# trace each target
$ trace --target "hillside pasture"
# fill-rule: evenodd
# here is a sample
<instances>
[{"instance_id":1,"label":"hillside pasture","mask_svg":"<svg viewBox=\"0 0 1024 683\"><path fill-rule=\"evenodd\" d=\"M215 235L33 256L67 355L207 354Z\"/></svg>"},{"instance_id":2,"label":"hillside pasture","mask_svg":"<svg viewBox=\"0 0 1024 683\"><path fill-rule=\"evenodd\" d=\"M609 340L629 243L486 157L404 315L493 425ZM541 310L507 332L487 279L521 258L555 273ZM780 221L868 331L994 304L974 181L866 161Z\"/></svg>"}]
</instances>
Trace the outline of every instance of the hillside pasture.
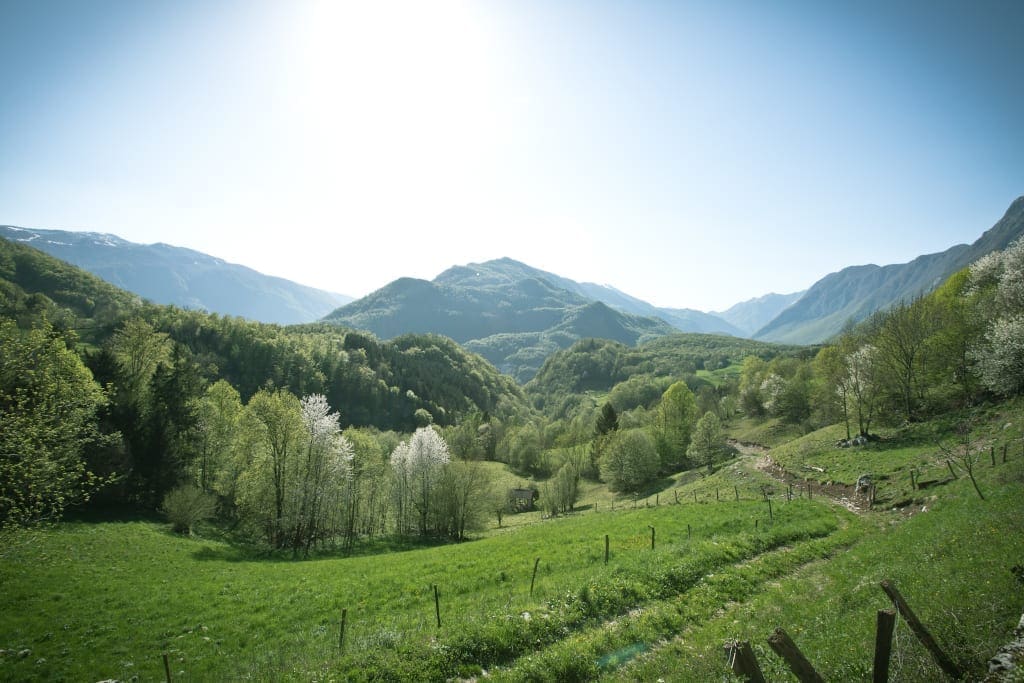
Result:
<instances>
[{"instance_id":1,"label":"hillside pasture","mask_svg":"<svg viewBox=\"0 0 1024 683\"><path fill-rule=\"evenodd\" d=\"M175 680L256 679L401 679L440 680L496 667L515 667L522 659L610 620L682 596L706 577L783 547L830 537L844 524L845 514L819 502L797 501L778 510L770 525L763 502L752 500L673 505L580 514L549 520L476 541L377 555L297 561L255 555L222 541L174 536L160 523L145 521L64 524L9 542L0 564L0 581L4 586L0 615L1 678L20 680L156 679L163 676L162 654L167 652ZM338 649L341 610L347 610L344 652ZM671 631L665 622L646 636L652 643ZM436 625L433 585L438 587L442 627ZM607 654L596 640L591 665ZM531 575L537 557L540 561L532 598ZM610 558L604 562L604 535L610 539ZM656 548L651 551L650 525L656 528Z\"/></svg>"},{"instance_id":2,"label":"hillside pasture","mask_svg":"<svg viewBox=\"0 0 1024 683\"><path fill-rule=\"evenodd\" d=\"M692 624L658 649L605 676L609 680L723 680L722 644L733 639L750 641L768 681L796 680L767 644L767 639L778 626L786 630L825 680L871 681L876 612L892 606L878 584L884 579L893 581L945 652L973 680L980 680L987 670L986 661L1009 638L1024 609L1024 589L1009 569L1024 560L1024 523L1020 495L1024 481L1024 458L1019 454L1004 464L982 468L977 475L988 500L980 500L965 477L946 485L911 513L880 512L861 517L871 527L855 542L826 562L810 562L779 580L762 584L744 600L726 605L712 618ZM902 619L898 619L889 680L926 682L948 680Z\"/></svg>"}]
</instances>

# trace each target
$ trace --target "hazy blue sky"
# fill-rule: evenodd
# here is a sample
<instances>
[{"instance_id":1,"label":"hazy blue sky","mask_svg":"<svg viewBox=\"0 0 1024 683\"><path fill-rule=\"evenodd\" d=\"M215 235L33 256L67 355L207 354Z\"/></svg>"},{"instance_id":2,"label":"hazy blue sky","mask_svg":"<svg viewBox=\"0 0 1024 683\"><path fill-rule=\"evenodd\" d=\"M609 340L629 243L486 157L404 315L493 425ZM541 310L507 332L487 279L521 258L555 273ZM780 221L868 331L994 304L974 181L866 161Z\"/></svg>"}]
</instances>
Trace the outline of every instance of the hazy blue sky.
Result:
<instances>
[{"instance_id":1,"label":"hazy blue sky","mask_svg":"<svg viewBox=\"0 0 1024 683\"><path fill-rule=\"evenodd\" d=\"M312 1L0 0L0 224L111 232L134 241L183 245L316 287L361 296L403 275L432 278L450 265L510 256L570 278L607 283L661 306L719 309L769 291L794 292L849 264L900 262L978 238L1024 190L1024 1L806 2L529 2L316 2Z\"/></svg>"}]
</instances>

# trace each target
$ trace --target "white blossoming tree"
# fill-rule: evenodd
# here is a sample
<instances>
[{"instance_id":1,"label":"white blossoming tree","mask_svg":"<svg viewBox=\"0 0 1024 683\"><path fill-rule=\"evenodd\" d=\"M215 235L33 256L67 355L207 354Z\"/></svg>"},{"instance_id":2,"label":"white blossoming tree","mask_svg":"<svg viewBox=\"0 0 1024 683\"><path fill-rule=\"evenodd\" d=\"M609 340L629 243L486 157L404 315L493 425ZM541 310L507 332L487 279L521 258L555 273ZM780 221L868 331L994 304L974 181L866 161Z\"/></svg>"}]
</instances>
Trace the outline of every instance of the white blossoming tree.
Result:
<instances>
[{"instance_id":1,"label":"white blossoming tree","mask_svg":"<svg viewBox=\"0 0 1024 683\"><path fill-rule=\"evenodd\" d=\"M970 293L979 300L990 321L982 340L971 352L981 380L990 391L1005 395L1012 395L1024 391L1024 240L1018 240L1003 251L989 254L971 265L971 282Z\"/></svg>"},{"instance_id":2,"label":"white blossoming tree","mask_svg":"<svg viewBox=\"0 0 1024 683\"><path fill-rule=\"evenodd\" d=\"M421 427L407 441L402 443L392 451L390 460L394 473L394 494L397 531L403 534L408 533L415 527L422 535L429 533L439 487L450 459L447 444L435 430L429 427Z\"/></svg>"},{"instance_id":3,"label":"white blossoming tree","mask_svg":"<svg viewBox=\"0 0 1024 683\"><path fill-rule=\"evenodd\" d=\"M314 395L301 400L284 390L273 392L261 390L248 403L244 417L246 429L251 435L246 444L248 454L238 482L237 504L245 521L262 532L273 547L308 553L311 547L337 532L341 524L341 509L352 458L352 447L341 434L338 415L331 412L324 396Z\"/></svg>"},{"instance_id":4,"label":"white blossoming tree","mask_svg":"<svg viewBox=\"0 0 1024 683\"><path fill-rule=\"evenodd\" d=\"M847 382L849 393L857 419L859 435L868 436L876 405L879 391L879 366L877 349L873 345L865 344L854 351L845 359L848 373Z\"/></svg>"},{"instance_id":5,"label":"white blossoming tree","mask_svg":"<svg viewBox=\"0 0 1024 683\"><path fill-rule=\"evenodd\" d=\"M296 493L298 512L291 547L297 552L301 546L307 555L310 546L339 531L347 481L351 474L353 448L341 432L338 413L332 413L324 395L314 394L301 400L301 411L305 442L304 461L300 463L300 476Z\"/></svg>"}]
</instances>

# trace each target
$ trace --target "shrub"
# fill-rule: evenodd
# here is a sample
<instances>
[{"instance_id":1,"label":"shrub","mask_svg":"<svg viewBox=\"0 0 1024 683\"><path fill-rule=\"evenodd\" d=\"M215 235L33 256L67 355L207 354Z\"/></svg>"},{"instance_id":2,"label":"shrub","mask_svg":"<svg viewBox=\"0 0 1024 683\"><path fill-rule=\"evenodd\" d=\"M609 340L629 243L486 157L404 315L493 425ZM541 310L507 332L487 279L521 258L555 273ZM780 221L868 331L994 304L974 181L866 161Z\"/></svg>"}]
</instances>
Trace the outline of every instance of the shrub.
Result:
<instances>
[{"instance_id":1,"label":"shrub","mask_svg":"<svg viewBox=\"0 0 1024 683\"><path fill-rule=\"evenodd\" d=\"M175 532L191 535L195 525L212 517L216 510L216 498L211 494L203 491L192 484L184 484L170 491L164 498L161 510L171 523Z\"/></svg>"}]
</instances>

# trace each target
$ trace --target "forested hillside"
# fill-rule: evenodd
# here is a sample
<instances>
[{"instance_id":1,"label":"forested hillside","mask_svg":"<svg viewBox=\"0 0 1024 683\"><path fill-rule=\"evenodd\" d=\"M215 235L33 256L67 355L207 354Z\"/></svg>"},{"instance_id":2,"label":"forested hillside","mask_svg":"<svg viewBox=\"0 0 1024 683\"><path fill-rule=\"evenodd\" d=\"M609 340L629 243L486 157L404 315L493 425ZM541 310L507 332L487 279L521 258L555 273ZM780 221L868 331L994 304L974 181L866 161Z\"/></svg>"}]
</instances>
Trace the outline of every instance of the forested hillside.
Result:
<instances>
[{"instance_id":1,"label":"forested hillside","mask_svg":"<svg viewBox=\"0 0 1024 683\"><path fill-rule=\"evenodd\" d=\"M635 347L600 339L585 339L564 350L550 356L536 376L525 388L533 404L544 411L565 412L559 406L567 400L571 403L574 396L586 392L608 392L623 382L636 386L648 381L657 384L662 380L686 378L695 392L703 381L695 376L698 371L722 370L732 365L738 366L746 357L752 356L767 360L781 356L792 357L813 355L813 348L780 345L727 336L695 334L674 334L646 342ZM620 410L637 406L627 401L615 407Z\"/></svg>"},{"instance_id":2,"label":"forested hillside","mask_svg":"<svg viewBox=\"0 0 1024 683\"><path fill-rule=\"evenodd\" d=\"M100 437L90 449L71 448L87 459L88 470L101 476L117 475L118 483L103 490L114 499L156 501L194 464L206 427L202 413L214 385L229 386L243 404L262 392L283 390L298 396L322 394L333 409L340 412L340 424L406 432L427 424L449 425L476 411L505 417L524 409L519 387L480 357L466 352L449 339L428 335L406 335L388 342L328 325L287 328L144 302L81 270L24 245L0 239L0 315L9 323L4 335L10 342L34 329L42 335L36 342L76 352L67 357L94 379L97 393L82 420L93 420ZM26 346L24 356L5 358L5 397L16 402L22 375L32 369L36 352ZM53 414L52 429L60 431L59 418ZM62 364L39 372L58 372Z\"/></svg>"}]
</instances>

